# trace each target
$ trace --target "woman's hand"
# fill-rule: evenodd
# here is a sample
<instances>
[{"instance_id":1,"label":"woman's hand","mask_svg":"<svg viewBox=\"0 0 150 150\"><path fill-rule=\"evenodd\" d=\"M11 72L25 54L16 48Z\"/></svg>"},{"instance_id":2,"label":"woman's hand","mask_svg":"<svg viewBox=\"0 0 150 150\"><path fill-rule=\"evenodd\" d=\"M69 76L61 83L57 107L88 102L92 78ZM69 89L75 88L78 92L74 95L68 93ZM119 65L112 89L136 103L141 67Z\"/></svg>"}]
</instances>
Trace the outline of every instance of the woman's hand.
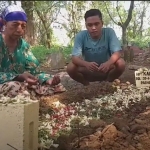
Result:
<instances>
[{"instance_id":1,"label":"woman's hand","mask_svg":"<svg viewBox=\"0 0 150 150\"><path fill-rule=\"evenodd\" d=\"M29 85L34 85L38 84L38 79L36 77L29 73L24 73L19 75L14 79L14 80L22 82L26 81Z\"/></svg>"},{"instance_id":2,"label":"woman's hand","mask_svg":"<svg viewBox=\"0 0 150 150\"><path fill-rule=\"evenodd\" d=\"M50 85L56 85L60 83L60 77L57 75L56 75L51 79L47 80L46 83Z\"/></svg>"}]
</instances>

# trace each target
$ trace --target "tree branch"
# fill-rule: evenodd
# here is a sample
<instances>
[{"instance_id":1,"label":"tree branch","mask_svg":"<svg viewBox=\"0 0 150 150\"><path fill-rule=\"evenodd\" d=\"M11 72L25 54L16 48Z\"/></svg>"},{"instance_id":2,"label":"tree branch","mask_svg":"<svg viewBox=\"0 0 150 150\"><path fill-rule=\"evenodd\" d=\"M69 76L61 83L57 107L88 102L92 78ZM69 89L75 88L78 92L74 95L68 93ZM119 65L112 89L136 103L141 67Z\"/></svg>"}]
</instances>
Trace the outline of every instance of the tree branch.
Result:
<instances>
[{"instance_id":1,"label":"tree branch","mask_svg":"<svg viewBox=\"0 0 150 150\"><path fill-rule=\"evenodd\" d=\"M140 33L140 36L142 36L142 31L144 18L145 13L146 9L145 6L145 2L143 8L140 18L141 16L141 21L139 29Z\"/></svg>"},{"instance_id":2,"label":"tree branch","mask_svg":"<svg viewBox=\"0 0 150 150\"><path fill-rule=\"evenodd\" d=\"M51 22L51 24L56 21L58 16L60 12L60 7L59 10L56 11L55 16L52 16L50 24Z\"/></svg>"},{"instance_id":3,"label":"tree branch","mask_svg":"<svg viewBox=\"0 0 150 150\"><path fill-rule=\"evenodd\" d=\"M124 24L123 24L126 28L128 26L130 21L131 21L132 17L132 13L134 8L134 1L131 1L130 3L130 7L128 11L128 16Z\"/></svg>"},{"instance_id":4,"label":"tree branch","mask_svg":"<svg viewBox=\"0 0 150 150\"><path fill-rule=\"evenodd\" d=\"M106 9L107 12L112 21L117 25L122 26L116 22L111 15L108 9L107 5L105 1L103 1L105 5Z\"/></svg>"},{"instance_id":5,"label":"tree branch","mask_svg":"<svg viewBox=\"0 0 150 150\"><path fill-rule=\"evenodd\" d=\"M119 7L118 2L117 0L117 5L116 9L119 17L120 19L121 24L123 24L123 22L121 16L119 12Z\"/></svg>"},{"instance_id":6,"label":"tree branch","mask_svg":"<svg viewBox=\"0 0 150 150\"><path fill-rule=\"evenodd\" d=\"M70 20L67 18L60 12L60 15L69 22Z\"/></svg>"},{"instance_id":7,"label":"tree branch","mask_svg":"<svg viewBox=\"0 0 150 150\"><path fill-rule=\"evenodd\" d=\"M41 20L45 29L46 31L47 29L47 25L46 27L45 21L42 15L41 15L39 10L37 9L35 9L35 10L37 14Z\"/></svg>"}]
</instances>

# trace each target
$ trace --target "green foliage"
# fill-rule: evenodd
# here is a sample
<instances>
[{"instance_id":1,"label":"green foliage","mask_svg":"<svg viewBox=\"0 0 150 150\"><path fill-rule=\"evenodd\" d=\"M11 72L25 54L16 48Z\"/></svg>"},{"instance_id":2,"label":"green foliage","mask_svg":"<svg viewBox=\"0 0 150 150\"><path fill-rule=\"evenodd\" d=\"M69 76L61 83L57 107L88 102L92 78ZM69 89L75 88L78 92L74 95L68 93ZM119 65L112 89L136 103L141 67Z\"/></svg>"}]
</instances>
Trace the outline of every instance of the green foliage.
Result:
<instances>
[{"instance_id":1,"label":"green foliage","mask_svg":"<svg viewBox=\"0 0 150 150\"><path fill-rule=\"evenodd\" d=\"M62 45L60 44L58 38L54 35L54 31L52 31L51 40L51 47L58 47ZM45 44L45 46L46 46L46 45Z\"/></svg>"},{"instance_id":2,"label":"green foliage","mask_svg":"<svg viewBox=\"0 0 150 150\"><path fill-rule=\"evenodd\" d=\"M65 9L67 10L67 14L65 15L61 13L61 15L65 21L64 20L62 24L61 22L61 26L67 31L67 35L70 39L70 44L72 44L73 40L74 39L76 34L82 29L81 21L83 20L84 12L85 14L84 10L85 12L87 2L83 1L67 1L67 3Z\"/></svg>"},{"instance_id":3,"label":"green foliage","mask_svg":"<svg viewBox=\"0 0 150 150\"><path fill-rule=\"evenodd\" d=\"M63 53L66 61L67 63L70 59L70 56L72 52L72 46L68 46L63 48Z\"/></svg>"},{"instance_id":4,"label":"green foliage","mask_svg":"<svg viewBox=\"0 0 150 150\"><path fill-rule=\"evenodd\" d=\"M49 47L48 52L56 46L56 47L60 47L59 41L55 36L55 32L54 34L52 29L56 27L52 25L54 24L59 24L58 28L62 28L67 31L66 35L70 38L70 45L73 45L74 38L77 33L84 27L84 26L85 25L80 23L82 22L84 23L84 14L87 10L92 8L96 8L100 9L103 15L104 27L113 27L119 23L119 26L125 22L128 16L128 11L130 2L132 1L126 2L128 1L87 1L89 2L81 1L34 1L34 5L33 9L34 15L34 25L36 25L34 29L36 43ZM145 22L149 19L146 14L147 14L150 3L147 1L136 1L134 5L134 7L132 15L132 19L129 24L130 25L124 24L126 27L127 25L126 34L123 34L124 43L126 43L126 39L128 41L134 41L135 43L139 43L140 47L144 47L147 46L147 40L144 40L143 39L144 38L146 34L150 36L148 29L145 29ZM144 41L143 42L139 42L141 41L138 39L142 39ZM68 46L67 49L69 49Z\"/></svg>"},{"instance_id":5,"label":"green foliage","mask_svg":"<svg viewBox=\"0 0 150 150\"><path fill-rule=\"evenodd\" d=\"M51 53L49 52L53 50L48 49L44 46L42 45L37 46L32 47L32 49L31 49L34 55L39 61L40 62L44 61L45 60L47 55Z\"/></svg>"},{"instance_id":6,"label":"green foliage","mask_svg":"<svg viewBox=\"0 0 150 150\"><path fill-rule=\"evenodd\" d=\"M146 38L140 38L136 37L133 41L132 39L133 43L133 45L135 45L139 47L139 48L144 50L145 49L149 47L148 43L150 40L150 39Z\"/></svg>"},{"instance_id":7,"label":"green foliage","mask_svg":"<svg viewBox=\"0 0 150 150\"><path fill-rule=\"evenodd\" d=\"M57 45L54 46L49 49L42 45L38 45L40 46L35 46L31 48L32 51L34 55L39 61L40 63L46 60L47 56L52 53L54 52L61 51L62 51L66 61L69 61L70 56L72 49L72 47L71 46L63 47L63 46L61 47Z\"/></svg>"},{"instance_id":8,"label":"green foliage","mask_svg":"<svg viewBox=\"0 0 150 150\"><path fill-rule=\"evenodd\" d=\"M52 26L51 28L52 23L54 23L57 19L57 18L60 13L60 9L64 7L65 3L66 2L60 1L35 1L33 10L36 12L35 15L36 16L38 16L38 19L35 20L35 24L39 25L36 28L36 32L39 32L40 30L40 33L38 37L39 40L40 38L40 43L44 44L45 45L49 48L50 48L52 43L51 44L52 38Z\"/></svg>"},{"instance_id":9,"label":"green foliage","mask_svg":"<svg viewBox=\"0 0 150 150\"><path fill-rule=\"evenodd\" d=\"M149 44L148 43L150 42L150 38L148 37L142 37L141 39L141 37L137 35L135 38L130 38L129 36L128 40L128 44L129 42L132 46L136 46L143 50L144 50L149 47ZM122 45L122 40L120 40L120 41Z\"/></svg>"},{"instance_id":10,"label":"green foliage","mask_svg":"<svg viewBox=\"0 0 150 150\"><path fill-rule=\"evenodd\" d=\"M139 36L142 38L146 32L146 30L144 29L146 17L146 13L149 7L149 3L146 2L148 1L138 1L140 2L136 2L134 10L133 9L132 19L128 27L127 31L127 35L128 37L133 39L135 38L139 38Z\"/></svg>"},{"instance_id":11,"label":"green foliage","mask_svg":"<svg viewBox=\"0 0 150 150\"><path fill-rule=\"evenodd\" d=\"M91 8L100 9L101 13L102 11L103 18L104 26L106 26L106 27L110 25L113 25L113 22L110 18L109 13L108 15L107 11L105 7L105 2L107 4L107 8L108 7L113 18L117 16L116 14L116 10L115 10L112 2L110 1L104 1L106 2L102 1L91 1L90 9Z\"/></svg>"}]
</instances>

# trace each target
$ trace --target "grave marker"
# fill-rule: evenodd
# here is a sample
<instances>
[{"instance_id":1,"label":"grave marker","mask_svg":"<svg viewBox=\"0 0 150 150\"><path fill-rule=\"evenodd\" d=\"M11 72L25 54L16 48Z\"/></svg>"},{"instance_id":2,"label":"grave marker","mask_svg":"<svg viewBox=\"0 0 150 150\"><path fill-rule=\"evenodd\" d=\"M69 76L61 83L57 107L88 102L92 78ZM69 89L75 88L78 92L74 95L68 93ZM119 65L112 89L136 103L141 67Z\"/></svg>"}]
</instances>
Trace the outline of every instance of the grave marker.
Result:
<instances>
[{"instance_id":1,"label":"grave marker","mask_svg":"<svg viewBox=\"0 0 150 150\"><path fill-rule=\"evenodd\" d=\"M0 143L0 150L11 150L15 149L20 150L37 150L38 148L38 136L39 116L39 103L38 101L36 102L29 103L23 104L14 104L0 105L0 136L1 134Z\"/></svg>"},{"instance_id":2,"label":"grave marker","mask_svg":"<svg viewBox=\"0 0 150 150\"><path fill-rule=\"evenodd\" d=\"M63 54L62 51L58 51L53 53L52 53L48 56L48 60L47 61L49 65L49 67L53 70L57 69L61 69L64 68L65 64L65 59Z\"/></svg>"},{"instance_id":3,"label":"grave marker","mask_svg":"<svg viewBox=\"0 0 150 150\"><path fill-rule=\"evenodd\" d=\"M135 78L136 86L139 87L150 87L150 70L148 71L141 72L139 71L135 71Z\"/></svg>"}]
</instances>

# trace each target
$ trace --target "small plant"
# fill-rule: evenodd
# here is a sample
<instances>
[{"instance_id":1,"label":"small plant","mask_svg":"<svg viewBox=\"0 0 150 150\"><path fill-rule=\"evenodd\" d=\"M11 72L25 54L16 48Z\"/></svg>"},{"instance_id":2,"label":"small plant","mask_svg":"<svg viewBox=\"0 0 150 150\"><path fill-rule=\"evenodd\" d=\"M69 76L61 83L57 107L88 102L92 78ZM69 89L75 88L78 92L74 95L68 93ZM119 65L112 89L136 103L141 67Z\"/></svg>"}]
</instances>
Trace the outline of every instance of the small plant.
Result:
<instances>
[{"instance_id":1,"label":"small plant","mask_svg":"<svg viewBox=\"0 0 150 150\"><path fill-rule=\"evenodd\" d=\"M42 45L37 45L39 46L35 46L31 48L32 51L35 57L36 57L41 64L42 62L46 61L48 55L49 55L54 52L61 51L63 52L66 62L67 62L69 61L72 49L72 47L70 46L64 47L63 45L62 47L58 46L54 46L50 49L49 49Z\"/></svg>"}]
</instances>

